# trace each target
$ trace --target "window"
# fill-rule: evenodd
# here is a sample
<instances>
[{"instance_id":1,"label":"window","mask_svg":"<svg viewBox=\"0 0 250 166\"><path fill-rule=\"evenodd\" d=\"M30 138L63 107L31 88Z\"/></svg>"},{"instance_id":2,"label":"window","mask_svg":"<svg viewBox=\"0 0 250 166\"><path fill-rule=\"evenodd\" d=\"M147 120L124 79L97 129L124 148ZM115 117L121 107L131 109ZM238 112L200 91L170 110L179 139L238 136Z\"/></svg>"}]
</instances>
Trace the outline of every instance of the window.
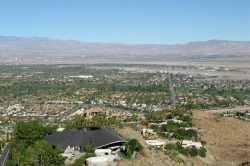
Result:
<instances>
[{"instance_id":1,"label":"window","mask_svg":"<svg viewBox=\"0 0 250 166\"><path fill-rule=\"evenodd\" d=\"M107 152L105 152L105 155L109 155L109 153Z\"/></svg>"}]
</instances>

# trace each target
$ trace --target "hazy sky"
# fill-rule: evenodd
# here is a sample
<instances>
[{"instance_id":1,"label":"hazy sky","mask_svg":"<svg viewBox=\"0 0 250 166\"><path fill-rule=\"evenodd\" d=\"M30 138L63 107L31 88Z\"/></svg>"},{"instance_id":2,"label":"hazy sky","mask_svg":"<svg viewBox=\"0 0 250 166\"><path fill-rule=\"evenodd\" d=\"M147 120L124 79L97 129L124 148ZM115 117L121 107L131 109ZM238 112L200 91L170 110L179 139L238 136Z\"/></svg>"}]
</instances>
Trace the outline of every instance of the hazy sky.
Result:
<instances>
[{"instance_id":1,"label":"hazy sky","mask_svg":"<svg viewBox=\"0 0 250 166\"><path fill-rule=\"evenodd\" d=\"M29 37L33 36L42 37L47 37L59 39L73 39L88 42L110 42L133 43L158 43L162 44L185 43L191 41L201 41L213 39L228 40L241 40L250 41L250 0L28 0L0 0L0 36L22 36Z\"/></svg>"}]
</instances>

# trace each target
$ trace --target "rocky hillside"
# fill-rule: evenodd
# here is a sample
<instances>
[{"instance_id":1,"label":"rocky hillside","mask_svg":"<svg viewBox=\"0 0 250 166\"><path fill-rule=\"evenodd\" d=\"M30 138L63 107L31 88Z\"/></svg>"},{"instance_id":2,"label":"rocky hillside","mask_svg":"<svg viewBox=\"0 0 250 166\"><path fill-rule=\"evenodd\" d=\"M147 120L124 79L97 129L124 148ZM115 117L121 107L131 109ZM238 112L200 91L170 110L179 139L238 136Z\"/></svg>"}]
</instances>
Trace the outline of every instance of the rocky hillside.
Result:
<instances>
[{"instance_id":1,"label":"rocky hillside","mask_svg":"<svg viewBox=\"0 0 250 166\"><path fill-rule=\"evenodd\" d=\"M192 157L187 157L180 154L179 153L179 157L185 162L177 163L173 161L165 154L159 150L149 149L149 146L145 142L145 141L138 131L135 131L127 127L118 131L120 133L125 137L138 139L144 147L144 154L143 156L139 154L135 159L122 161L118 163L118 166L159 166L172 166L181 165L192 166L190 165L199 166L237 166L245 162L249 162L250 156L250 138L249 133L250 129L249 122L244 121L233 118L226 117L222 117L215 115L211 113L195 110L193 113L193 122L198 130L198 136L207 142L206 148L208 150L205 158L199 157L200 156Z\"/></svg>"},{"instance_id":2,"label":"rocky hillside","mask_svg":"<svg viewBox=\"0 0 250 166\"><path fill-rule=\"evenodd\" d=\"M207 158L202 158L198 156L194 157L187 157L183 155L179 154L179 157L184 161L179 163L174 161L170 159L170 157L163 152L149 147L145 142L145 141L139 131L135 131L128 127L125 127L125 128L118 131L121 134L126 137L130 138L134 138L140 141L140 142L144 148L144 152L143 155L139 153L135 158L127 160L124 160L118 163L117 166L193 166L191 165L198 166L207 166L216 165L213 157L208 150L207 154Z\"/></svg>"},{"instance_id":3,"label":"rocky hillside","mask_svg":"<svg viewBox=\"0 0 250 166\"><path fill-rule=\"evenodd\" d=\"M210 113L199 111L194 111L193 123L197 125L195 126L200 129L198 132L202 139L207 142L207 148L211 153L211 154L215 160L214 165L229 166L237 166L245 162L250 161L250 134L249 136L250 127L249 122L247 122L230 117L221 117L214 115Z\"/></svg>"}]
</instances>

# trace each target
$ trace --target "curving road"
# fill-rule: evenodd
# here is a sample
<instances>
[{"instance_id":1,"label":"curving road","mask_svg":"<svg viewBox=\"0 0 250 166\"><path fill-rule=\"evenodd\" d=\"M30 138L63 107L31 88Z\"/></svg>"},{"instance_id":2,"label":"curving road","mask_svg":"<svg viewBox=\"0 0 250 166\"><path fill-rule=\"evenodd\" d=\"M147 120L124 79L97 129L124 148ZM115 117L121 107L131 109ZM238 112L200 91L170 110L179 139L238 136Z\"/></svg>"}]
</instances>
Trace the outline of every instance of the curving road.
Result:
<instances>
[{"instance_id":1,"label":"curving road","mask_svg":"<svg viewBox=\"0 0 250 166\"><path fill-rule=\"evenodd\" d=\"M6 160L7 162L9 158L8 154L9 156L9 145L8 143L5 147L3 152L0 158L0 166L5 166Z\"/></svg>"}]
</instances>

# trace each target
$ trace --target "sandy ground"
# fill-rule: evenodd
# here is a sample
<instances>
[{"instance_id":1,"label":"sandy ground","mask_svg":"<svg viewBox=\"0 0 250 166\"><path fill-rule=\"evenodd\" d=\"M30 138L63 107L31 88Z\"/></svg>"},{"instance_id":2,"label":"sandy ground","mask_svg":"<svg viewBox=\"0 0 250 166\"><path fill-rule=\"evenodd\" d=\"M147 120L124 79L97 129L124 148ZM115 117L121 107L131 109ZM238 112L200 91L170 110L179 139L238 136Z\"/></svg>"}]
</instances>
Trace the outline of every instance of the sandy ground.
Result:
<instances>
[{"instance_id":1,"label":"sandy ground","mask_svg":"<svg viewBox=\"0 0 250 166\"><path fill-rule=\"evenodd\" d=\"M177 60L175 57L166 57L162 59L151 59L147 60L141 59L123 59L125 58L118 59L100 59L102 58L94 59L81 59L77 61L55 61L50 62L46 61L40 62L4 62L7 64L89 64L112 63L117 64L115 63L126 64L152 64L159 65L180 66L191 66L189 65L196 66L203 66L222 67L226 67L233 68L231 67L240 68L250 68L250 59L249 55L244 57L238 57L214 58L210 58L192 59L178 58L177 56Z\"/></svg>"},{"instance_id":2,"label":"sandy ground","mask_svg":"<svg viewBox=\"0 0 250 166\"><path fill-rule=\"evenodd\" d=\"M193 121L196 126L199 130L198 129L198 134L201 138L207 142L206 148L210 151L212 156L215 160L214 165L227 166L235 166L247 161L250 162L250 135L249 137L250 129L250 123L245 121L239 120L235 118L231 117L222 117L211 114L206 112L195 110L193 117Z\"/></svg>"}]
</instances>

